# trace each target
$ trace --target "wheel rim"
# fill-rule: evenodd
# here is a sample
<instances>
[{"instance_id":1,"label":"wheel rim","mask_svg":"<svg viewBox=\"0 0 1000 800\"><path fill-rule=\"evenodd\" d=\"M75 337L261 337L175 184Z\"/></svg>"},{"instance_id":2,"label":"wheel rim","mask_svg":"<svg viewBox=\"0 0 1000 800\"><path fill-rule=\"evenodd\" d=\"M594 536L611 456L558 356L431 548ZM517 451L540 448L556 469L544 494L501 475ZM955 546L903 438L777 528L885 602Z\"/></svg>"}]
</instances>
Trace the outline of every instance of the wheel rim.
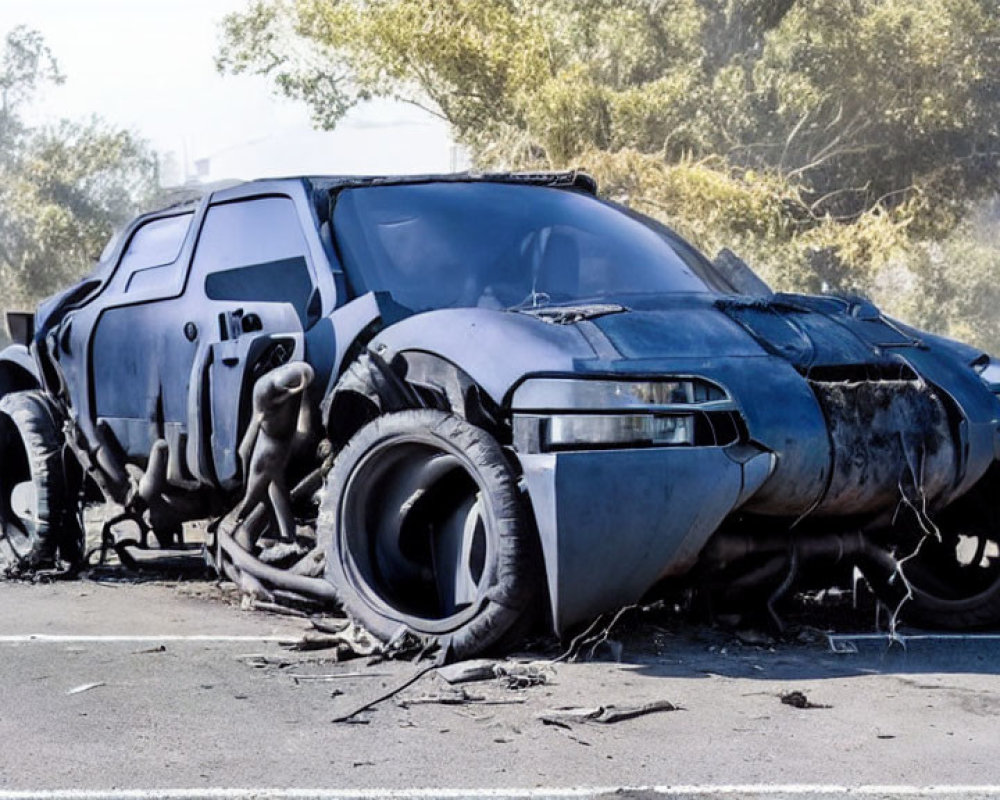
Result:
<instances>
[{"instance_id":1,"label":"wheel rim","mask_svg":"<svg viewBox=\"0 0 1000 800\"><path fill-rule=\"evenodd\" d=\"M973 605L995 590L1000 580L1000 546L995 535L983 531L970 530L959 533L944 532L940 541L930 537L923 541L917 556L903 563L903 572L907 579L922 596L924 603L943 608L953 607L957 608Z\"/></svg>"},{"instance_id":2,"label":"wheel rim","mask_svg":"<svg viewBox=\"0 0 1000 800\"><path fill-rule=\"evenodd\" d=\"M369 451L350 476L343 495L341 557L353 586L382 614L399 620L417 630L435 634L455 629L478 613L489 585L493 551L490 516L483 491L470 465L459 453L421 441L395 439Z\"/></svg>"},{"instance_id":3,"label":"wheel rim","mask_svg":"<svg viewBox=\"0 0 1000 800\"><path fill-rule=\"evenodd\" d=\"M38 502L37 491L33 482L28 458L23 442L9 417L0 416L0 492L0 524L4 540L17 559L25 559L30 550L37 526Z\"/></svg>"}]
</instances>

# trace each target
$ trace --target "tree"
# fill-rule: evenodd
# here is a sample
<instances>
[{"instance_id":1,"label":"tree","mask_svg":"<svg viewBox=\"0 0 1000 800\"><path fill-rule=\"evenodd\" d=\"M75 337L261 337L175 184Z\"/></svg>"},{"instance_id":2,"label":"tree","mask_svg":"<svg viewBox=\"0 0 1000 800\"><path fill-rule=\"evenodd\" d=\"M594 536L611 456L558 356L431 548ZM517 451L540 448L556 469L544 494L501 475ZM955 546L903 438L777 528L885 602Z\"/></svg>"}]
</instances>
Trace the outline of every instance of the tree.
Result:
<instances>
[{"instance_id":1,"label":"tree","mask_svg":"<svg viewBox=\"0 0 1000 800\"><path fill-rule=\"evenodd\" d=\"M970 295L981 283L962 270L931 269L933 242L962 238L966 216L1000 189L1000 7L992 0L257 0L225 20L217 64L224 73L253 72L271 77L277 91L308 103L318 124L330 128L355 104L376 95L418 104L445 118L480 168L588 168L597 173L606 192L660 217L710 251L725 245L741 249L780 288L862 292L941 330L962 331L1000 352L1000 340ZM941 319L912 293L927 291L932 272L934 294L967 298L953 312L981 315L969 320ZM998 246L977 244L977 264L988 264Z\"/></svg>"},{"instance_id":2,"label":"tree","mask_svg":"<svg viewBox=\"0 0 1000 800\"><path fill-rule=\"evenodd\" d=\"M964 169L973 185L983 176L983 160L995 171L1000 140L1000 10L988 0L537 0L255 0L246 12L226 18L219 67L230 72L251 71L273 77L279 90L310 103L320 124L332 125L355 103L372 95L393 96L429 107L447 119L481 163L536 162L562 167L587 150L632 148L668 159L722 155L735 166L773 169L798 181L815 195L837 191L822 207L848 214L861 212L892 194L905 194L916 177ZM516 132L522 151L497 150L505 132Z\"/></svg>"},{"instance_id":3,"label":"tree","mask_svg":"<svg viewBox=\"0 0 1000 800\"><path fill-rule=\"evenodd\" d=\"M116 227L120 226L153 198L158 186L157 159L146 143L128 131L118 130L96 117L84 122L62 121L53 125L29 127L21 114L44 84L61 82L63 77L54 58L39 33L19 26L7 34L0 57L0 209L0 303L6 308L33 308L40 299L82 276Z\"/></svg>"}]
</instances>

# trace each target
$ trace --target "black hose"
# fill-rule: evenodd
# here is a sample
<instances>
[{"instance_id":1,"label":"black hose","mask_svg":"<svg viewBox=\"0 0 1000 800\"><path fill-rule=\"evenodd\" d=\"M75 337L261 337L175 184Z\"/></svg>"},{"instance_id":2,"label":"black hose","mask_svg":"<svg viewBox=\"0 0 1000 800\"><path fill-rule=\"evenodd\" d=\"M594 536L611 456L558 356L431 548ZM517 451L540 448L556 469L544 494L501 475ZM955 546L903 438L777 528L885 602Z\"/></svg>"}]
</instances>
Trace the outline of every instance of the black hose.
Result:
<instances>
[{"instance_id":1,"label":"black hose","mask_svg":"<svg viewBox=\"0 0 1000 800\"><path fill-rule=\"evenodd\" d=\"M273 587L332 602L337 602L338 598L331 584L324 579L298 575L263 563L241 548L231 536L220 527L216 532L219 546L230 558L236 567Z\"/></svg>"}]
</instances>

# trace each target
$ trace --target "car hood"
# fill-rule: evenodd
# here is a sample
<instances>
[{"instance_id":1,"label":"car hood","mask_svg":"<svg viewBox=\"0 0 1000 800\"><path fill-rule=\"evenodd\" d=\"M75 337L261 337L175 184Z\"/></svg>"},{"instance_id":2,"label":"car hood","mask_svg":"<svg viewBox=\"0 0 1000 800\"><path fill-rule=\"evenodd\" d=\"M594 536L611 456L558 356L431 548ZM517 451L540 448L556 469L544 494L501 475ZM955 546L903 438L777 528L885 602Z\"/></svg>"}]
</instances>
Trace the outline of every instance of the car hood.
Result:
<instances>
[{"instance_id":1,"label":"car hood","mask_svg":"<svg viewBox=\"0 0 1000 800\"><path fill-rule=\"evenodd\" d=\"M922 346L914 332L888 320L872 304L859 299L783 294L761 297L677 294L609 299L597 303L523 311L553 324L593 324L624 361L639 361L678 357L707 358L760 356L768 353L786 360L801 371L827 367L899 365L899 360L894 351Z\"/></svg>"},{"instance_id":2,"label":"car hood","mask_svg":"<svg viewBox=\"0 0 1000 800\"><path fill-rule=\"evenodd\" d=\"M714 370L723 382L740 383L744 373L763 378L766 374L739 363L748 358L772 362L765 373L772 378L781 364L787 365L787 373L822 381L894 378L936 369L931 362L948 363L974 383L980 382L968 366L976 352L972 348L946 347L939 341L884 317L874 306L861 300L795 295L754 297L707 293L604 297L591 302L502 310L479 308L438 309L409 316L385 328L370 345L388 358L403 351L429 351L459 366L501 406L515 386L531 374L651 374Z\"/></svg>"}]
</instances>

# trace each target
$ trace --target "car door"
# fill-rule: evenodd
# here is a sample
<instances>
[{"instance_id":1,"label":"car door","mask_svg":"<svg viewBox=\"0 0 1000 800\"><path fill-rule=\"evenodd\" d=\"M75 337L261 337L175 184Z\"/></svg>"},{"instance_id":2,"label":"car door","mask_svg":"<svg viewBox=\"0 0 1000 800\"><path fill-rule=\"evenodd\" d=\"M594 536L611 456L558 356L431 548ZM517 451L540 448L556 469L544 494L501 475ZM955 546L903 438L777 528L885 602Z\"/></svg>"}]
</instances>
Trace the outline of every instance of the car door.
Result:
<instances>
[{"instance_id":1,"label":"car door","mask_svg":"<svg viewBox=\"0 0 1000 800\"><path fill-rule=\"evenodd\" d=\"M130 233L112 277L99 295L81 309L70 313L60 325L57 353L81 428L88 429L91 422L113 436L126 460L143 465L155 440L166 439L171 447L172 473L180 474L181 452L186 434L186 399L182 395L195 350L184 341L181 330L183 307L181 295L192 244L195 210L185 209L143 221Z\"/></svg>"},{"instance_id":2,"label":"car door","mask_svg":"<svg viewBox=\"0 0 1000 800\"><path fill-rule=\"evenodd\" d=\"M321 303L309 246L293 198L276 194L213 204L208 208L193 258L185 295L189 314L183 325L185 339L199 343L188 385L188 429L198 433L189 437L187 460L198 473L210 476L224 489L235 489L242 481L237 447L249 422L253 384L262 374L290 360L304 358L303 331L321 316Z\"/></svg>"}]
</instances>

